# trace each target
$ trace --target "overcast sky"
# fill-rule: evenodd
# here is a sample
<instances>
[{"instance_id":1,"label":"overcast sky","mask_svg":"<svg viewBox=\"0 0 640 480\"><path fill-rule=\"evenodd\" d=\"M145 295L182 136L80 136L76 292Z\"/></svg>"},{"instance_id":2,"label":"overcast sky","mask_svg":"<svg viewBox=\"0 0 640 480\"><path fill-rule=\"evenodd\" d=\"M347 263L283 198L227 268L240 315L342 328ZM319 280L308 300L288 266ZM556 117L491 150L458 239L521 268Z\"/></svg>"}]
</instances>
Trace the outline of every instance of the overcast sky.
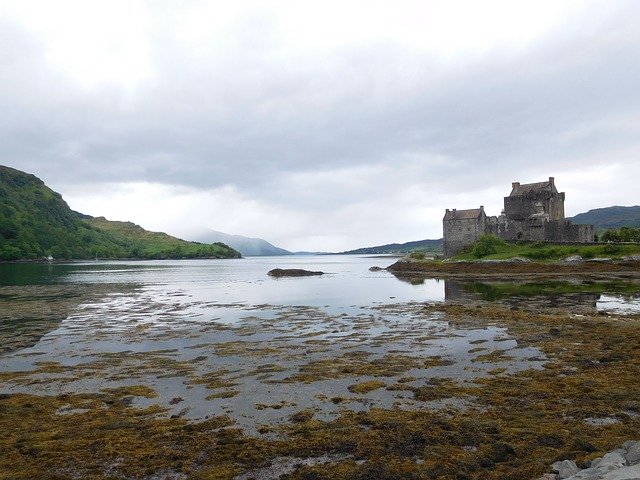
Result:
<instances>
[{"instance_id":1,"label":"overcast sky","mask_svg":"<svg viewBox=\"0 0 640 480\"><path fill-rule=\"evenodd\" d=\"M265 239L287 249L336 251L370 245L440 237L444 208L473 208L483 204L490 215L499 213L512 181L528 183L554 176L559 189L566 192L567 216L602 206L640 204L640 1L490 1L184 1L0 1L0 163L35 174L63 196L74 210L115 220L131 220L146 228L179 234L193 225Z\"/></svg>"}]
</instances>

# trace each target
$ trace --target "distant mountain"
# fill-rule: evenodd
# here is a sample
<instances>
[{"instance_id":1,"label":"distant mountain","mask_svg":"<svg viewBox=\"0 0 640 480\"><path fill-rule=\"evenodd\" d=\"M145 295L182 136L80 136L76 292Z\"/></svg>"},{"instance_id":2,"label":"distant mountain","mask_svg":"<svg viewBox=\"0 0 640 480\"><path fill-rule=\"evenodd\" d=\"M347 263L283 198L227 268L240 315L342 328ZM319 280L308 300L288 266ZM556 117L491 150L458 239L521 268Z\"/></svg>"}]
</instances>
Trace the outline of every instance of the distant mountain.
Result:
<instances>
[{"instance_id":1,"label":"distant mountain","mask_svg":"<svg viewBox=\"0 0 640 480\"><path fill-rule=\"evenodd\" d=\"M122 258L236 258L241 255L226 245L219 243L209 245L181 240L163 233L150 232L130 222L111 222L102 217L94 218L71 210L60 194L53 191L35 176L6 166L0 166L0 260L40 259L49 256L59 259Z\"/></svg>"},{"instance_id":2,"label":"distant mountain","mask_svg":"<svg viewBox=\"0 0 640 480\"><path fill-rule=\"evenodd\" d=\"M292 252L286 250L278 247L262 239L229 234L205 228L187 230L182 236L193 241L212 243L210 242L223 242L238 251L244 256L267 256L292 255Z\"/></svg>"},{"instance_id":3,"label":"distant mountain","mask_svg":"<svg viewBox=\"0 0 640 480\"><path fill-rule=\"evenodd\" d=\"M588 212L579 214L569 219L578 224L594 224L597 230L618 229L623 226L634 227L640 227L640 206L613 206L609 207L589 210Z\"/></svg>"},{"instance_id":4,"label":"distant mountain","mask_svg":"<svg viewBox=\"0 0 640 480\"><path fill-rule=\"evenodd\" d=\"M442 239L432 240L425 240L413 241L400 244L396 243L370 247L366 247L348 251L340 252L344 254L404 254L416 251L435 253L441 253L443 243Z\"/></svg>"}]
</instances>

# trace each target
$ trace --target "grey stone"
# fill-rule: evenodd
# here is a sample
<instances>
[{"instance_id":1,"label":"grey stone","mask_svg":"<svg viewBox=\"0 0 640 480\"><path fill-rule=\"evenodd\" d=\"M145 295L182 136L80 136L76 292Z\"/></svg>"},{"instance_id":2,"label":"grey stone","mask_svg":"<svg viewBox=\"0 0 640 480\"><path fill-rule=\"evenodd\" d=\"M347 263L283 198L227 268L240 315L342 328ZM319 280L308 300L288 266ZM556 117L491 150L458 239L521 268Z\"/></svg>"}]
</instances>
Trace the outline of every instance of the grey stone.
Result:
<instances>
[{"instance_id":1,"label":"grey stone","mask_svg":"<svg viewBox=\"0 0 640 480\"><path fill-rule=\"evenodd\" d=\"M629 447L627 452L625 456L626 460L629 465L637 465L640 461L640 442L636 442Z\"/></svg>"},{"instance_id":2,"label":"grey stone","mask_svg":"<svg viewBox=\"0 0 640 480\"><path fill-rule=\"evenodd\" d=\"M579 255L572 255L565 258L564 259L565 262L579 262L583 261L583 258Z\"/></svg>"},{"instance_id":3,"label":"grey stone","mask_svg":"<svg viewBox=\"0 0 640 480\"><path fill-rule=\"evenodd\" d=\"M639 442L635 440L628 440L623 443L622 446L625 450L627 450L631 447L637 443L640 443L640 442Z\"/></svg>"},{"instance_id":4,"label":"grey stone","mask_svg":"<svg viewBox=\"0 0 640 480\"><path fill-rule=\"evenodd\" d=\"M580 471L580 470L574 462L570 460L564 460L560 462L555 462L553 465L552 470L557 472L560 479L566 479L574 475Z\"/></svg>"},{"instance_id":5,"label":"grey stone","mask_svg":"<svg viewBox=\"0 0 640 480\"><path fill-rule=\"evenodd\" d=\"M620 468L626 465L626 460L623 456L619 451L613 451L615 452L610 452L604 455L601 460L597 467L598 469L602 469L604 467L609 467Z\"/></svg>"},{"instance_id":6,"label":"grey stone","mask_svg":"<svg viewBox=\"0 0 640 480\"><path fill-rule=\"evenodd\" d=\"M621 468L610 472L603 476L601 480L640 480L640 465L630 466Z\"/></svg>"},{"instance_id":7,"label":"grey stone","mask_svg":"<svg viewBox=\"0 0 640 480\"><path fill-rule=\"evenodd\" d=\"M592 426L605 426L620 423L619 419L613 417L609 417L597 418L589 417L584 419L585 423Z\"/></svg>"}]
</instances>

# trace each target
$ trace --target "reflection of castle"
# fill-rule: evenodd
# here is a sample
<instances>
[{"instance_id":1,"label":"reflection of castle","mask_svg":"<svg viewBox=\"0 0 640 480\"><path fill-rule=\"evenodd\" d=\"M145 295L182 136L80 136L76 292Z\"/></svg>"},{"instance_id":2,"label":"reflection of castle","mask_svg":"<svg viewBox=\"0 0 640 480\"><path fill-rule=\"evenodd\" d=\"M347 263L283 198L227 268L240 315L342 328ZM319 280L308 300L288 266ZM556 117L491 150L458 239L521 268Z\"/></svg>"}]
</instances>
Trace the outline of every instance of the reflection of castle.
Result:
<instances>
[{"instance_id":1,"label":"reflection of castle","mask_svg":"<svg viewBox=\"0 0 640 480\"><path fill-rule=\"evenodd\" d=\"M550 177L548 181L528 184L513 183L510 195L504 198L504 210L500 216L487 216L482 206L478 209L463 210L447 209L443 220L444 256L450 257L465 247L474 244L482 235L492 234L509 241L594 242L594 225L575 225L564 217L564 208L565 192L559 193L555 186L554 178Z\"/></svg>"},{"instance_id":2,"label":"reflection of castle","mask_svg":"<svg viewBox=\"0 0 640 480\"><path fill-rule=\"evenodd\" d=\"M502 301L512 306L525 309L530 308L571 308L580 307L580 311L597 312L597 303L601 295L596 293L580 292L555 294L543 293L532 295L525 295L519 294L517 284L513 284L513 288L506 292L502 292L499 287L501 283L481 282L465 282L454 280L444 280L445 301L459 303L467 302L475 300L490 301ZM527 284L521 286L526 288Z\"/></svg>"}]
</instances>

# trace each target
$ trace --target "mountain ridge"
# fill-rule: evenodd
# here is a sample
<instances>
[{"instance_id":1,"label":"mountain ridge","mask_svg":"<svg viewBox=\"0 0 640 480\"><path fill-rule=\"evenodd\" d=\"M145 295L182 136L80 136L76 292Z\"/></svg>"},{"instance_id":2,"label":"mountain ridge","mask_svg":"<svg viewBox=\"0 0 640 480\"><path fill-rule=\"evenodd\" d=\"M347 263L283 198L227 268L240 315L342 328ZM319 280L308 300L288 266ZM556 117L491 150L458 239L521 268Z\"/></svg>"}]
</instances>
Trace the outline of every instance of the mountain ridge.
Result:
<instances>
[{"instance_id":1,"label":"mountain ridge","mask_svg":"<svg viewBox=\"0 0 640 480\"><path fill-rule=\"evenodd\" d=\"M401 243L394 243L370 247L364 247L348 251L340 252L340 254L407 254L416 251L435 253L442 253L442 239L426 239L424 240L420 240Z\"/></svg>"},{"instance_id":2,"label":"mountain ridge","mask_svg":"<svg viewBox=\"0 0 640 480\"><path fill-rule=\"evenodd\" d=\"M244 256L268 256L293 255L293 253L285 249L278 247L263 239L232 234L227 233L203 227L186 230L183 236L193 241L206 242L222 242L238 251Z\"/></svg>"},{"instance_id":3,"label":"mountain ridge","mask_svg":"<svg viewBox=\"0 0 640 480\"><path fill-rule=\"evenodd\" d=\"M586 212L580 213L568 219L577 224L593 224L597 230L618 229L622 227L640 227L640 205L632 206L619 206L604 207L590 210Z\"/></svg>"}]
</instances>

